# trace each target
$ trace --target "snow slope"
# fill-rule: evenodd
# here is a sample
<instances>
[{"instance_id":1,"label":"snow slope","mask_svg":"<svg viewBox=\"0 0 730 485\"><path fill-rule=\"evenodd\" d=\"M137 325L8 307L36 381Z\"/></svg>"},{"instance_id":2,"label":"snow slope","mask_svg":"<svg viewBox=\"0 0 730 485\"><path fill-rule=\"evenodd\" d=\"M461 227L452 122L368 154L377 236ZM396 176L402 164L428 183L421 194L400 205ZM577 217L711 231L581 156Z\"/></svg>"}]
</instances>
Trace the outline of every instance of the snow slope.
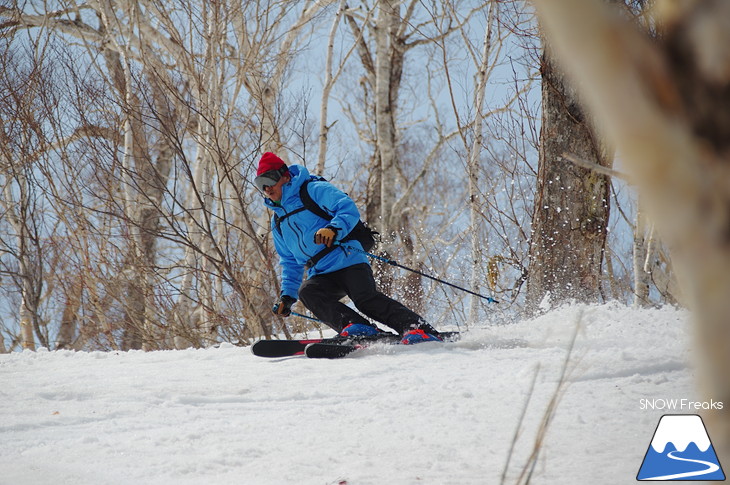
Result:
<instances>
[{"instance_id":1,"label":"snow slope","mask_svg":"<svg viewBox=\"0 0 730 485\"><path fill-rule=\"evenodd\" d=\"M636 310L615 303L598 306L571 306L553 310L539 318L514 324L471 329L459 343L371 348L341 360L265 359L251 355L249 349L225 345L212 349L157 352L26 352L0 356L0 484L343 484L499 484L518 425L519 431L504 483L515 483L533 447L539 422L555 392L573 332L579 328L567 372L568 378L533 472L533 484L632 484L661 415L682 410L646 409L642 400L696 399L691 372L689 314L672 308Z\"/></svg>"}]
</instances>

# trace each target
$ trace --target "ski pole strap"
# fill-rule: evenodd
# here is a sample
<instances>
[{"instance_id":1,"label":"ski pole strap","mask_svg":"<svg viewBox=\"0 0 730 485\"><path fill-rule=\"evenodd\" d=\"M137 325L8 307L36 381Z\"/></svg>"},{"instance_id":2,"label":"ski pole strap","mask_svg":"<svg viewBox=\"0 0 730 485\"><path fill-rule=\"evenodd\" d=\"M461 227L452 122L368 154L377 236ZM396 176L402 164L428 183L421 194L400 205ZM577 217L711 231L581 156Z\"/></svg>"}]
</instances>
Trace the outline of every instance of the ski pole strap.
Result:
<instances>
[{"instance_id":1,"label":"ski pole strap","mask_svg":"<svg viewBox=\"0 0 730 485\"><path fill-rule=\"evenodd\" d=\"M486 300L490 303L498 303L500 302L491 297L480 294L454 284L419 271L400 264L394 260L365 251L355 247L340 244L344 249L348 249L360 252L372 258L397 267L410 271L414 273L460 290Z\"/></svg>"}]
</instances>

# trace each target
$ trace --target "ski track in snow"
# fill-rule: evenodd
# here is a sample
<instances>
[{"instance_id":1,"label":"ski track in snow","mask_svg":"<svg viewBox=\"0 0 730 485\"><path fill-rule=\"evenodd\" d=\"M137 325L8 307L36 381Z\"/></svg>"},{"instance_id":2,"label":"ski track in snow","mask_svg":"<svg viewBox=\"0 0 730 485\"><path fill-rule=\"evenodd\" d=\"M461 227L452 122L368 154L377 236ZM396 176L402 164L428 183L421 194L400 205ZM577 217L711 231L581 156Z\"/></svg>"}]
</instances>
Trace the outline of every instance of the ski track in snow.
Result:
<instances>
[{"instance_id":1,"label":"ski track in snow","mask_svg":"<svg viewBox=\"0 0 730 485\"><path fill-rule=\"evenodd\" d=\"M688 313L672 308L637 310L617 304L561 307L531 321L469 329L459 342L408 347L377 345L338 360L312 360L302 357L267 359L251 356L249 349L225 344L212 349L152 352L22 352L0 357L0 484L320 484L498 484L535 372L538 376L507 474L507 484L514 482L532 449L537 428L553 392L579 316L583 315L569 369L569 385L565 388L533 475L536 484L633 483L662 410L640 410L641 398L695 398L691 375Z\"/></svg>"},{"instance_id":2,"label":"ski track in snow","mask_svg":"<svg viewBox=\"0 0 730 485\"><path fill-rule=\"evenodd\" d=\"M673 455L679 451L674 451L667 454L670 459L686 462L695 463L706 466L708 467L702 470L659 476L644 479L641 481L657 481L676 480L680 478L687 478L698 477L713 473L721 468L717 465L707 461L683 458Z\"/></svg>"}]
</instances>

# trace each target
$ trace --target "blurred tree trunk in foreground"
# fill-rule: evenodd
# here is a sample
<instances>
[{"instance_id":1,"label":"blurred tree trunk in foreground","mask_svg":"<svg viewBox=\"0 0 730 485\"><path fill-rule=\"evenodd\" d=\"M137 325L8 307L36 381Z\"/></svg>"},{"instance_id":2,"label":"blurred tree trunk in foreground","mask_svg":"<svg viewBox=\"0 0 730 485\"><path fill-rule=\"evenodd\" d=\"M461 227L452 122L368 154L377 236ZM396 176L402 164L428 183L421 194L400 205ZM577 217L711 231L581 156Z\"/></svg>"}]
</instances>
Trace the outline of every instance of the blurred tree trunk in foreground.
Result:
<instances>
[{"instance_id":1,"label":"blurred tree trunk in foreground","mask_svg":"<svg viewBox=\"0 0 730 485\"><path fill-rule=\"evenodd\" d=\"M626 16L597 0L534 0L549 39L559 60L579 90L580 95L625 160L662 238L670 247L683 293L694 313L699 371L697 375L704 397L725 403L724 409L707 412L706 421L721 462L730 463L730 297L730 103L730 3L725 0L701 0L658 3L651 14L659 39L652 39L648 32L626 20Z\"/></svg>"}]
</instances>

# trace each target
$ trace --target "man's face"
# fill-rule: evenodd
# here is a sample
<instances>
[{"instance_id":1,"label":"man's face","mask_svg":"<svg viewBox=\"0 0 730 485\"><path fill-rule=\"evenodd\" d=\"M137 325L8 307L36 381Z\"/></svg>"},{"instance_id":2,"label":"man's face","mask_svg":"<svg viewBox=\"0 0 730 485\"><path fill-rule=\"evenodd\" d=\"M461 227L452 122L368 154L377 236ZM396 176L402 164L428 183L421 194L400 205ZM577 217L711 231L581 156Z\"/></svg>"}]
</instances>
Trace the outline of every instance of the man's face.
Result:
<instances>
[{"instance_id":1,"label":"man's face","mask_svg":"<svg viewBox=\"0 0 730 485\"><path fill-rule=\"evenodd\" d=\"M288 174L284 174L274 185L265 187L264 190L265 195L270 199L275 202L280 202L282 198L282 191L283 185L290 181L290 177Z\"/></svg>"}]
</instances>

